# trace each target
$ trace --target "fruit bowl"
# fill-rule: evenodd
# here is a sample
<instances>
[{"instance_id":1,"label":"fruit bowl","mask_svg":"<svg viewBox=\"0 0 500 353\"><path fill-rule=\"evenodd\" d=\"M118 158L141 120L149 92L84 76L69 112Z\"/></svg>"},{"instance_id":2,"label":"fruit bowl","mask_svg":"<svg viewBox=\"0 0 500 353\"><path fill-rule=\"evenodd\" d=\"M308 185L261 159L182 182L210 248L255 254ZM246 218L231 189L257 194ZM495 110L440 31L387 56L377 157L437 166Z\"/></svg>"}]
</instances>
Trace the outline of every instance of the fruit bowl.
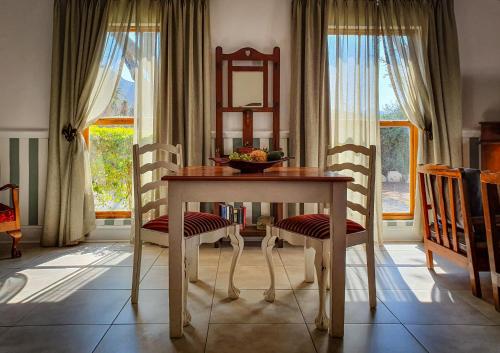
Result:
<instances>
[{"instance_id":1,"label":"fruit bowl","mask_svg":"<svg viewBox=\"0 0 500 353\"><path fill-rule=\"evenodd\" d=\"M284 157L278 160L268 161L258 161L236 160L232 160L228 158L224 157L217 157L213 158L209 158L217 164L222 165L226 165L230 167L238 170L242 173L262 173L266 169L271 167L275 165L289 160L289 157Z\"/></svg>"}]
</instances>

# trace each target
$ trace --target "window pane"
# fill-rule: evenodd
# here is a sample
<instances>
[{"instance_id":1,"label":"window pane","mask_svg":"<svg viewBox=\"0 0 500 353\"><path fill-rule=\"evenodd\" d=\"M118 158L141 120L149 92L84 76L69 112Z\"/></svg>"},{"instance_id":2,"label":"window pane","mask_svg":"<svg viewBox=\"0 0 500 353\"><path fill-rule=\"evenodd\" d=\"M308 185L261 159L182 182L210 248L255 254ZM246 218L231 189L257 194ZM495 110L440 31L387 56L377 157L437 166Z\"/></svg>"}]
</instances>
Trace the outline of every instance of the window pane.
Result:
<instances>
[{"instance_id":1,"label":"window pane","mask_svg":"<svg viewBox=\"0 0 500 353\"><path fill-rule=\"evenodd\" d=\"M382 178L382 201L384 213L408 213L410 210L410 157L410 127L381 127L381 146Z\"/></svg>"},{"instance_id":2,"label":"window pane","mask_svg":"<svg viewBox=\"0 0 500 353\"><path fill-rule=\"evenodd\" d=\"M132 150L134 130L133 126L127 125L114 125L100 126L94 125L89 128L89 147L92 181L96 211L104 211L131 210L132 176Z\"/></svg>"}]
</instances>

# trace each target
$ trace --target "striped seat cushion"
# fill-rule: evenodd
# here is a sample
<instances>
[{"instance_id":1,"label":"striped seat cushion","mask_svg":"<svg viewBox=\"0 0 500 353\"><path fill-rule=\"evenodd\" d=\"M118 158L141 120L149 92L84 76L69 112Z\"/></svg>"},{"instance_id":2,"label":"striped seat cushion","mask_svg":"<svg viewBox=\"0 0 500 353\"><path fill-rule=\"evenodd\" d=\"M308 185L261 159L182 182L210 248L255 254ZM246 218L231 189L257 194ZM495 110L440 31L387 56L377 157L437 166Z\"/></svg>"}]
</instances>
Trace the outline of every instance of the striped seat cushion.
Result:
<instances>
[{"instance_id":1,"label":"striped seat cushion","mask_svg":"<svg viewBox=\"0 0 500 353\"><path fill-rule=\"evenodd\" d=\"M197 212L185 212L184 217L184 236L189 237L227 227L231 224L228 220L213 214ZM168 215L165 215L152 220L143 225L144 228L161 232L168 233L169 231L169 219Z\"/></svg>"},{"instance_id":2,"label":"striped seat cushion","mask_svg":"<svg viewBox=\"0 0 500 353\"><path fill-rule=\"evenodd\" d=\"M0 223L10 222L15 221L15 210L12 208L6 205L0 203Z\"/></svg>"},{"instance_id":3,"label":"striped seat cushion","mask_svg":"<svg viewBox=\"0 0 500 353\"><path fill-rule=\"evenodd\" d=\"M292 217L278 221L274 226L291 232L292 232L319 239L327 239L330 237L329 226L329 216L324 214L309 214L307 215L301 215ZM355 233L366 229L359 224L351 220L347 219L347 234Z\"/></svg>"}]
</instances>

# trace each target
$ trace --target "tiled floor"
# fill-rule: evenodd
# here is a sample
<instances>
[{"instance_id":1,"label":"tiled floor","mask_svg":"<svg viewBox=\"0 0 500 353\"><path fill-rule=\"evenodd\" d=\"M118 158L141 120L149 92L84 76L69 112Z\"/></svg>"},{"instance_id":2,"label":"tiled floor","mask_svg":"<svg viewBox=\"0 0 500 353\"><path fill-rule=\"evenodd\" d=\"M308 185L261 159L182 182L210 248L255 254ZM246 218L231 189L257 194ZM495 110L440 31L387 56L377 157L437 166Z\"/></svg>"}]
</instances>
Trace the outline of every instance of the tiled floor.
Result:
<instances>
[{"instance_id":1,"label":"tiled floor","mask_svg":"<svg viewBox=\"0 0 500 353\"><path fill-rule=\"evenodd\" d=\"M233 302L226 297L231 248L203 247L200 252L200 281L189 286L189 308L192 315L192 326L186 328L184 338L172 340L168 337L168 249L152 246L144 246L140 300L137 306L130 305L132 247L125 243L109 244L86 244L71 248L51 249L25 246L23 258L14 260L0 258L0 352L98 353L155 352L265 353L348 352L427 352L500 352L500 317L491 304L491 287L488 274L482 274L483 289L486 299L477 299L469 293L467 272L437 258L436 270L432 272L425 267L425 257L420 244L387 244L376 251L377 264L378 306L375 312L370 311L367 302L367 280L362 247L349 249L346 289L346 326L344 340L330 339L326 333L315 329L314 320L317 304L317 284L303 283L303 257L301 248L286 247L275 251L277 292L275 304L264 301L262 293L269 281L265 261L257 247L248 247L244 250L236 276L236 284L241 290L241 297ZM8 248L0 245L0 254L8 254Z\"/></svg>"}]
</instances>

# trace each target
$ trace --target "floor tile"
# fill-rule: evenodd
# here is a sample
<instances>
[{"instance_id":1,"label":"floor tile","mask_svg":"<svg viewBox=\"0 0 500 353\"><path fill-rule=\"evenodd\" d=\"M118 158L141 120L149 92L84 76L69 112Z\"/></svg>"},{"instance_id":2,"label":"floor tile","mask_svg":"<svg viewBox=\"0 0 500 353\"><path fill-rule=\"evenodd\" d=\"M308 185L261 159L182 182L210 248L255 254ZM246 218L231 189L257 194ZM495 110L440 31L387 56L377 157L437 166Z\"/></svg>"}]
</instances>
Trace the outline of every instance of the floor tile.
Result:
<instances>
[{"instance_id":1,"label":"floor tile","mask_svg":"<svg viewBox=\"0 0 500 353\"><path fill-rule=\"evenodd\" d=\"M293 266L285 266L285 270L288 276L290 282L293 289L316 289L318 288L316 276L315 277L315 282L304 282L305 270L303 266L299 267ZM346 276L345 289L364 289L368 288L366 276L366 272L357 268L351 267L346 267Z\"/></svg>"},{"instance_id":2,"label":"floor tile","mask_svg":"<svg viewBox=\"0 0 500 353\"><path fill-rule=\"evenodd\" d=\"M169 324L149 324L127 325L113 325L98 346L94 353L155 353L159 352L170 353L204 353L206 337L208 329L208 324L195 323L184 328L184 337L172 341L169 336Z\"/></svg>"},{"instance_id":3,"label":"floor tile","mask_svg":"<svg viewBox=\"0 0 500 353\"><path fill-rule=\"evenodd\" d=\"M18 269L5 276L0 279L0 303L14 303L24 301L29 301L33 296L39 295L47 291L57 289L74 281L79 281L79 273L86 270L80 268L63 267L59 268L38 268Z\"/></svg>"},{"instance_id":4,"label":"floor tile","mask_svg":"<svg viewBox=\"0 0 500 353\"><path fill-rule=\"evenodd\" d=\"M115 324L135 324L139 323L158 324L169 324L169 294L168 290L141 290L139 293L139 300L138 304L134 305L129 300L124 307L115 321ZM190 285L188 300L188 309L192 317L193 321L208 322L212 300L212 294L205 288L201 288Z\"/></svg>"},{"instance_id":5,"label":"floor tile","mask_svg":"<svg viewBox=\"0 0 500 353\"><path fill-rule=\"evenodd\" d=\"M451 292L454 296L459 298L480 312L496 325L500 325L500 312L496 311L493 303L492 294L483 292L483 298L478 298L472 295L470 289L466 290L451 290ZM484 298L489 294L491 298L488 295L488 301Z\"/></svg>"},{"instance_id":6,"label":"floor tile","mask_svg":"<svg viewBox=\"0 0 500 353\"><path fill-rule=\"evenodd\" d=\"M446 289L436 288L429 290L382 290L377 292L377 296L400 321L405 324L463 324L490 325L494 323L480 312Z\"/></svg>"},{"instance_id":7,"label":"floor tile","mask_svg":"<svg viewBox=\"0 0 500 353\"><path fill-rule=\"evenodd\" d=\"M48 292L34 300L37 304L30 313L21 320L19 324L28 325L38 325L89 324L111 324L127 301L130 295L130 291L126 290L79 290L75 291L52 291Z\"/></svg>"},{"instance_id":8,"label":"floor tile","mask_svg":"<svg viewBox=\"0 0 500 353\"><path fill-rule=\"evenodd\" d=\"M368 291L364 290L346 290L345 323L400 323L381 301L378 301L376 310L371 310L368 301ZM305 319L307 323L313 323L318 312L319 304L319 294L317 290L296 290L295 295ZM327 316L329 312L330 302L330 296L328 291L326 298L327 302Z\"/></svg>"},{"instance_id":9,"label":"floor tile","mask_svg":"<svg viewBox=\"0 0 500 353\"><path fill-rule=\"evenodd\" d=\"M207 341L206 353L252 353L256 352L263 353L311 353L315 352L309 333L305 324L289 324L285 325L281 324L266 325L244 324L210 324Z\"/></svg>"},{"instance_id":10,"label":"floor tile","mask_svg":"<svg viewBox=\"0 0 500 353\"><path fill-rule=\"evenodd\" d=\"M242 289L267 289L270 285L270 278L268 266L237 266L235 272L234 281L237 288ZM277 289L292 289L284 268L281 266L275 266L275 285ZM216 289L226 289L227 291L229 280L229 268L224 269L220 268L217 274Z\"/></svg>"},{"instance_id":11,"label":"floor tile","mask_svg":"<svg viewBox=\"0 0 500 353\"><path fill-rule=\"evenodd\" d=\"M4 335L0 336L0 353L25 353L29 352L46 353L91 353L94 349L108 328L108 325L68 325L64 326L31 326L13 327L8 330Z\"/></svg>"},{"instance_id":12,"label":"floor tile","mask_svg":"<svg viewBox=\"0 0 500 353\"><path fill-rule=\"evenodd\" d=\"M169 285L169 275L167 266L155 266L157 265L151 267L141 282L141 289L168 289ZM214 286L217 273L217 266L199 266L199 281L205 284L213 287Z\"/></svg>"},{"instance_id":13,"label":"floor tile","mask_svg":"<svg viewBox=\"0 0 500 353\"><path fill-rule=\"evenodd\" d=\"M453 325L452 325L408 325L407 327L410 331L426 348L430 353L467 353L471 352L492 353L498 353L500 350L500 326L494 326Z\"/></svg>"},{"instance_id":14,"label":"floor tile","mask_svg":"<svg viewBox=\"0 0 500 353\"><path fill-rule=\"evenodd\" d=\"M235 300L228 299L225 291L216 290L210 319L210 323L305 323L297 302L292 290L276 290L276 300L272 303L265 301L262 290L241 290L240 297Z\"/></svg>"},{"instance_id":15,"label":"floor tile","mask_svg":"<svg viewBox=\"0 0 500 353\"><path fill-rule=\"evenodd\" d=\"M244 248L241 256L239 260L239 266L268 266L265 258L260 247L251 247L249 248ZM228 268L232 260L233 251L231 247L225 247L221 249L220 266ZM273 250L273 261L276 266L283 266L278 250L275 247Z\"/></svg>"},{"instance_id":16,"label":"floor tile","mask_svg":"<svg viewBox=\"0 0 500 353\"><path fill-rule=\"evenodd\" d=\"M422 353L426 351L419 342L415 340L402 324L349 324L345 325L345 330L343 339L336 339L329 336L327 331L322 331L316 330L314 324L308 324L316 349L318 353L334 352L339 353Z\"/></svg>"}]
</instances>

